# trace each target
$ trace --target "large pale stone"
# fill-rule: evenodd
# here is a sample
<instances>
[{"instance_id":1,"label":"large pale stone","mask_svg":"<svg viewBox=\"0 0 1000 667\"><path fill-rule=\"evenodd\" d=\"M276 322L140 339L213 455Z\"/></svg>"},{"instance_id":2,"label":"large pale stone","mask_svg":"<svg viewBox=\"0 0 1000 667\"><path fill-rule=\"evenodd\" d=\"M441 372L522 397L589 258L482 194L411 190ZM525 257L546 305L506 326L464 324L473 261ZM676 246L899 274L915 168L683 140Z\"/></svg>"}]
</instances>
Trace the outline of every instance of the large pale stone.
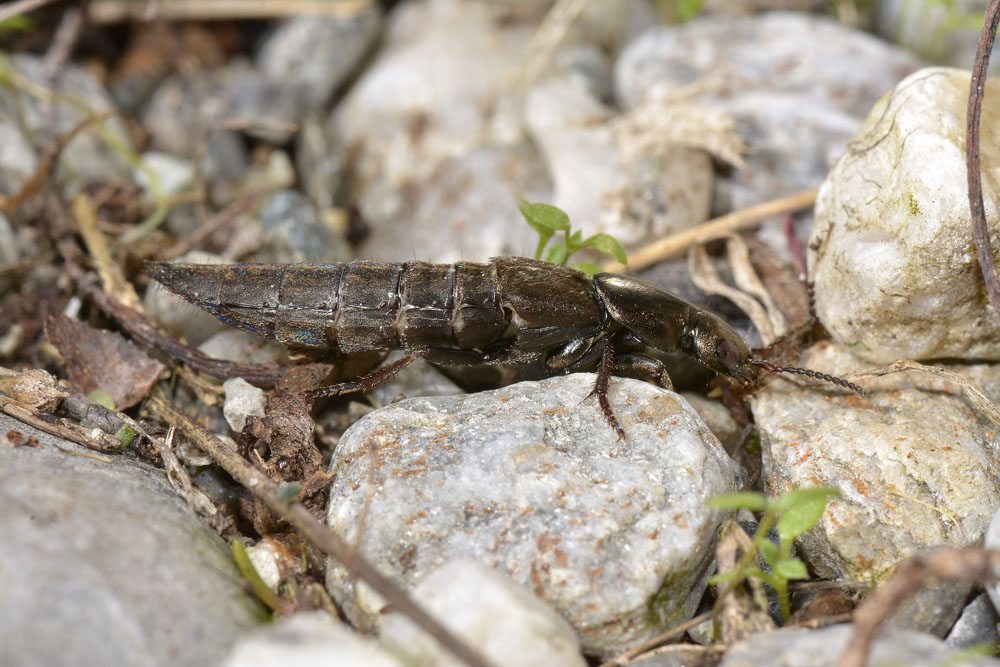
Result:
<instances>
[{"instance_id":1,"label":"large pale stone","mask_svg":"<svg viewBox=\"0 0 1000 667\"><path fill-rule=\"evenodd\" d=\"M905 79L878 102L821 189L816 208L816 222L808 248L819 319L854 355L879 364L901 358L926 359L947 357L1000 359L1000 318L989 307L973 244L967 192L964 142L969 73L960 70L937 68L922 70ZM1000 125L1000 99L992 86L988 88L982 114L981 153L986 219L996 222L1000 195L1000 135L991 129Z\"/></svg>"}]
</instances>

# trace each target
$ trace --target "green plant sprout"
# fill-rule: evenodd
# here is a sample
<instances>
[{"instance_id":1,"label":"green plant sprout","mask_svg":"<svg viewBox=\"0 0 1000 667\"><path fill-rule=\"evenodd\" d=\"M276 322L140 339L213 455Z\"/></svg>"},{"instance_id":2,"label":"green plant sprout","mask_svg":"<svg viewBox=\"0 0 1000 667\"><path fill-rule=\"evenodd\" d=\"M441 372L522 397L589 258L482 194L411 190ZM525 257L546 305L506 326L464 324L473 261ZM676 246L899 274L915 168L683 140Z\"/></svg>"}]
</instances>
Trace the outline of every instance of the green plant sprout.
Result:
<instances>
[{"instance_id":1,"label":"green plant sprout","mask_svg":"<svg viewBox=\"0 0 1000 667\"><path fill-rule=\"evenodd\" d=\"M546 246L558 230L564 233L563 243L552 245L545 254L545 261L556 264L565 265L572 254L585 248L591 247L600 252L611 255L621 264L626 264L626 253L621 243L608 234L596 234L584 239L580 230L572 231L568 215L557 207L547 204L522 201L519 210L527 222L539 235L539 241L534 258L541 259ZM601 267L591 262L581 262L574 267L592 276L601 271Z\"/></svg>"},{"instance_id":2,"label":"green plant sprout","mask_svg":"<svg viewBox=\"0 0 1000 667\"><path fill-rule=\"evenodd\" d=\"M714 496L707 501L710 507L731 510L747 509L762 515L752 541L752 548L745 552L735 568L715 574L708 582L713 585L728 584L728 591L751 576L765 581L776 592L783 622L787 622L790 615L788 581L810 578L805 563L790 553L795 539L812 528L823 515L829 499L840 495L838 490L825 487L812 487L790 491L775 500L757 492L743 492ZM772 527L776 527L779 539L777 546L767 538ZM770 574L759 567L761 557L771 570ZM725 594L719 594L719 602Z\"/></svg>"}]
</instances>

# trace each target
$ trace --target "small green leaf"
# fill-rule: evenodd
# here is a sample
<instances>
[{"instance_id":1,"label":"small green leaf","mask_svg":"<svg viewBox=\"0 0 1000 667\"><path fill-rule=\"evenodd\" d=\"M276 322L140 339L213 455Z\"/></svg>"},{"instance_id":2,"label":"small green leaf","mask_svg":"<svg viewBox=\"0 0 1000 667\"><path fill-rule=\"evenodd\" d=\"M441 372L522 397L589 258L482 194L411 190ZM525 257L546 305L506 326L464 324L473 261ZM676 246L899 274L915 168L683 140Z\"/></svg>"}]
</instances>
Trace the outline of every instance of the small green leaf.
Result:
<instances>
[{"instance_id":1,"label":"small green leaf","mask_svg":"<svg viewBox=\"0 0 1000 667\"><path fill-rule=\"evenodd\" d=\"M92 401L110 410L115 410L115 403L113 397L104 389L99 388L92 391L88 394L88 398Z\"/></svg>"},{"instance_id":2,"label":"small green leaf","mask_svg":"<svg viewBox=\"0 0 1000 667\"><path fill-rule=\"evenodd\" d=\"M134 440L136 433L129 425L123 425L118 430L115 435L121 444L117 447L115 451L121 451L128 447Z\"/></svg>"},{"instance_id":3,"label":"small green leaf","mask_svg":"<svg viewBox=\"0 0 1000 667\"><path fill-rule=\"evenodd\" d=\"M254 592L261 601L272 610L287 613L290 605L276 593L269 588L255 568L242 542L238 539L234 539L231 544L232 551L234 560L241 575L249 581Z\"/></svg>"},{"instance_id":4,"label":"small green leaf","mask_svg":"<svg viewBox=\"0 0 1000 667\"><path fill-rule=\"evenodd\" d=\"M592 277L603 270L599 265L589 262L581 262L573 267L587 274Z\"/></svg>"},{"instance_id":5,"label":"small green leaf","mask_svg":"<svg viewBox=\"0 0 1000 667\"><path fill-rule=\"evenodd\" d=\"M571 234L567 240L567 245L575 250L584 247L581 245L582 239L582 230L576 230Z\"/></svg>"},{"instance_id":6,"label":"small green leaf","mask_svg":"<svg viewBox=\"0 0 1000 667\"><path fill-rule=\"evenodd\" d=\"M767 500L763 494L756 492L739 492L737 493L716 495L710 498L706 501L709 507L721 509L729 509L733 510L745 508L752 511L764 511Z\"/></svg>"},{"instance_id":7,"label":"small green leaf","mask_svg":"<svg viewBox=\"0 0 1000 667\"><path fill-rule=\"evenodd\" d=\"M593 247L599 251L614 256L619 263L624 264L627 262L627 255L622 245L613 237L607 234L596 234L583 241L579 247Z\"/></svg>"},{"instance_id":8,"label":"small green leaf","mask_svg":"<svg viewBox=\"0 0 1000 667\"><path fill-rule=\"evenodd\" d=\"M14 32L25 33L29 32L35 28L35 22L29 17L25 15L16 15L0 22L0 32Z\"/></svg>"},{"instance_id":9,"label":"small green leaf","mask_svg":"<svg viewBox=\"0 0 1000 667\"><path fill-rule=\"evenodd\" d=\"M550 248L545 258L545 261L550 263L562 265L565 264L567 257L567 248L563 245L557 245Z\"/></svg>"},{"instance_id":10,"label":"small green leaf","mask_svg":"<svg viewBox=\"0 0 1000 667\"><path fill-rule=\"evenodd\" d=\"M785 511L778 519L776 526L779 536L784 541L791 541L811 529L821 517L826 507L826 500L813 500L801 503Z\"/></svg>"},{"instance_id":11,"label":"small green leaf","mask_svg":"<svg viewBox=\"0 0 1000 667\"><path fill-rule=\"evenodd\" d=\"M773 567L775 563L779 562L779 547L769 540L764 539L758 546L759 552L766 562Z\"/></svg>"},{"instance_id":12,"label":"small green leaf","mask_svg":"<svg viewBox=\"0 0 1000 667\"><path fill-rule=\"evenodd\" d=\"M714 575L708 581L709 585L719 585L717 584L740 580L742 576L739 570L734 568Z\"/></svg>"},{"instance_id":13,"label":"small green leaf","mask_svg":"<svg viewBox=\"0 0 1000 667\"><path fill-rule=\"evenodd\" d=\"M807 487L793 490L785 493L778 500L780 512L786 510L802 502L817 499L822 499L826 500L840 495L839 490L828 487L816 486L818 487Z\"/></svg>"},{"instance_id":14,"label":"small green leaf","mask_svg":"<svg viewBox=\"0 0 1000 667\"><path fill-rule=\"evenodd\" d=\"M777 520L776 527L781 539L789 541L810 530L822 516L826 508L827 502L831 494L822 495L816 494L801 501L785 510Z\"/></svg>"},{"instance_id":15,"label":"small green leaf","mask_svg":"<svg viewBox=\"0 0 1000 667\"><path fill-rule=\"evenodd\" d=\"M808 579L809 575L805 563L797 558L789 558L780 561L772 566L775 575L783 578L787 580L795 580Z\"/></svg>"},{"instance_id":16,"label":"small green leaf","mask_svg":"<svg viewBox=\"0 0 1000 667\"><path fill-rule=\"evenodd\" d=\"M703 0L678 0L676 6L676 13L679 23L687 22L695 18L702 10L703 4Z\"/></svg>"},{"instance_id":17,"label":"small green leaf","mask_svg":"<svg viewBox=\"0 0 1000 667\"><path fill-rule=\"evenodd\" d=\"M750 578L757 578L766 581L770 580L771 575L759 568L747 568L744 572L745 577Z\"/></svg>"},{"instance_id":18,"label":"small green leaf","mask_svg":"<svg viewBox=\"0 0 1000 667\"><path fill-rule=\"evenodd\" d=\"M557 207L547 204L522 201L519 207L520 211L530 225L537 230L545 229L550 231L567 230L571 227L568 215Z\"/></svg>"}]
</instances>

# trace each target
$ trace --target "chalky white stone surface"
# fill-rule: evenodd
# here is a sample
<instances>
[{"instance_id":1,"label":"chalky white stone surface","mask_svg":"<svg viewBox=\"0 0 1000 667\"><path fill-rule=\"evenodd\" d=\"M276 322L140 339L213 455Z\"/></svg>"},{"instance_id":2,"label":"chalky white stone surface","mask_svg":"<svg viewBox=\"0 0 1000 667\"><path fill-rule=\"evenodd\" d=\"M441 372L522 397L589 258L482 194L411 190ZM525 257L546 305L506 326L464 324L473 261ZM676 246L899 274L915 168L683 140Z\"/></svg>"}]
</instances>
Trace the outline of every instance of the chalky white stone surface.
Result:
<instances>
[{"instance_id":1,"label":"chalky white stone surface","mask_svg":"<svg viewBox=\"0 0 1000 667\"><path fill-rule=\"evenodd\" d=\"M859 357L879 364L899 359L967 358L1000 359L1000 318L989 307L973 243L967 189L964 142L969 73L947 68L923 69L905 79L877 103L820 190L816 208L816 221L809 244L809 268L815 287L818 317L835 338ZM1000 96L988 86L982 113L981 154L986 220L992 220L995 240L1000 198L1000 135L990 130L1000 125Z\"/></svg>"}]
</instances>

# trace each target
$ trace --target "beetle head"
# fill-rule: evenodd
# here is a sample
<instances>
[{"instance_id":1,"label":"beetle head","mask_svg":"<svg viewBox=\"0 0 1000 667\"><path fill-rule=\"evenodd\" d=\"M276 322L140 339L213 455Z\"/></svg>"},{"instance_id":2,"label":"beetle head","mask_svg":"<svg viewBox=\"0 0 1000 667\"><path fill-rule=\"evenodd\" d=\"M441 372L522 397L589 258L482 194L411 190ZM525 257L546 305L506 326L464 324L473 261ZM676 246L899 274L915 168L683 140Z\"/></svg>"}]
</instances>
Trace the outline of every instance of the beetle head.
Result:
<instances>
[{"instance_id":1,"label":"beetle head","mask_svg":"<svg viewBox=\"0 0 1000 667\"><path fill-rule=\"evenodd\" d=\"M736 330L719 317L707 311L698 311L694 324L680 342L680 349L691 355L713 371L744 382L752 382L757 374L750 348Z\"/></svg>"}]
</instances>

